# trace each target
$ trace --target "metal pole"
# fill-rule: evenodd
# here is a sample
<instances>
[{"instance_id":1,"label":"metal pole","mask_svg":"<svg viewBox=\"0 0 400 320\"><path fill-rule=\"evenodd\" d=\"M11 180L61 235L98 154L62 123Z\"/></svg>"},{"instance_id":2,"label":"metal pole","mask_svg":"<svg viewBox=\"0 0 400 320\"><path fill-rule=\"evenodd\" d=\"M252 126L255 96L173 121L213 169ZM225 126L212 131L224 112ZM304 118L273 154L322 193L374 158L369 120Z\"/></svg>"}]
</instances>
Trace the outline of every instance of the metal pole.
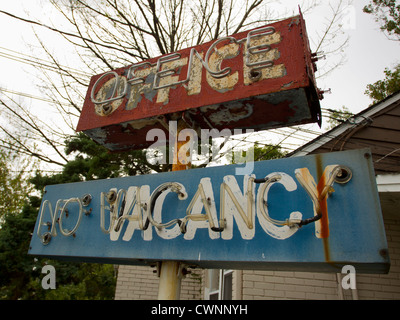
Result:
<instances>
[{"instance_id":1,"label":"metal pole","mask_svg":"<svg viewBox=\"0 0 400 320\"><path fill-rule=\"evenodd\" d=\"M161 263L160 268L161 268L160 273L158 300L179 300L180 298L181 280L182 276L180 270L180 262L174 261L165 261Z\"/></svg>"},{"instance_id":2,"label":"metal pole","mask_svg":"<svg viewBox=\"0 0 400 320\"><path fill-rule=\"evenodd\" d=\"M180 296L182 273L181 263L178 261L165 261L159 264L160 272L159 289L158 296L158 300L179 300ZM183 120L179 120L177 126L177 132L175 133L174 154L174 159L172 169L172 171L177 171L186 170L190 168L191 164L191 160L187 154L180 155L179 151L182 146L188 142L184 141L178 141L178 137L181 130L187 128L186 124Z\"/></svg>"}]
</instances>

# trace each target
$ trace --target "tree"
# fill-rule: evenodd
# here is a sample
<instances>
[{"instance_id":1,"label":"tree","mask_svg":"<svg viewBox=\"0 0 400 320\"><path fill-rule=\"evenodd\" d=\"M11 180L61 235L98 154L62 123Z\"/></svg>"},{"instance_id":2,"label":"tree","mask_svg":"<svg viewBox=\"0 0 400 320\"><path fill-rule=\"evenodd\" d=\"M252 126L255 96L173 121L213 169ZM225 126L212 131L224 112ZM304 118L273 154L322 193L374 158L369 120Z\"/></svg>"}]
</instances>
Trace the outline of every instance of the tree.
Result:
<instances>
[{"instance_id":1,"label":"tree","mask_svg":"<svg viewBox=\"0 0 400 320\"><path fill-rule=\"evenodd\" d=\"M347 120L349 118L353 116L353 115L347 107L343 106L342 107L341 109L328 109L326 110L330 113L329 114L327 122L328 126L328 130L333 128Z\"/></svg>"},{"instance_id":2,"label":"tree","mask_svg":"<svg viewBox=\"0 0 400 320\"><path fill-rule=\"evenodd\" d=\"M75 127L91 76L153 57L212 40L273 21L279 17L269 14L268 5L275 1L251 0L202 0L198 1L180 0L136 0L132 1L122 0L88 1L80 0L50 0L57 13L54 22L44 21L47 17L41 16L42 21L19 16L0 10L1 13L32 25L40 48L40 53L25 57L40 71L42 90L46 101L50 101L57 110L57 118L53 121L32 114L24 104L3 94L0 103L12 121L0 129L10 141L0 140L3 147L36 158L45 163L60 166L62 171L56 174L45 175L39 171L31 181L40 192L44 185L147 173L151 170L158 172L168 170L168 165L152 165L146 162L144 151L111 154L103 147L96 144L83 134L71 135ZM0 231L1 297L17 299L75 298L109 298L116 279L110 267L85 264L70 264L42 259L35 262L26 254L39 203L37 199L25 206L20 214L6 216L3 227ZM40 32L41 27L59 35L70 45L70 62L57 55L42 38ZM38 279L43 263L55 264L57 271L57 281L59 290L42 292ZM334 16L314 42L316 48L322 49L332 31L340 22L340 12L346 2L341 0L337 7L332 7ZM280 147L273 147L262 150L255 146L254 153L259 160L266 155L274 154ZM93 292L89 292L93 282L108 284L111 290L105 290L105 285ZM328 54L335 55L335 50L329 50ZM15 232L19 237L11 237Z\"/></svg>"},{"instance_id":3,"label":"tree","mask_svg":"<svg viewBox=\"0 0 400 320\"><path fill-rule=\"evenodd\" d=\"M396 41L400 41L400 5L397 0L372 0L372 2L364 7L363 11L369 14L373 14L375 17L377 22L381 23L381 30L387 34L389 38Z\"/></svg>"},{"instance_id":4,"label":"tree","mask_svg":"<svg viewBox=\"0 0 400 320\"><path fill-rule=\"evenodd\" d=\"M283 151L279 145L262 145L255 143L253 147L241 151L237 153L232 154L228 154L227 159L232 163L239 163L243 160L250 161L255 161L270 160L282 158L286 155L287 152Z\"/></svg>"},{"instance_id":5,"label":"tree","mask_svg":"<svg viewBox=\"0 0 400 320\"><path fill-rule=\"evenodd\" d=\"M66 262L28 256L28 252L31 236L37 219L41 198L31 196L27 199L16 209L8 210L4 217L0 230L0 299L113 299L115 291L116 279L114 268L110 265ZM42 191L45 185L93 179L99 177L121 176L121 168L125 168L126 172L133 174L132 170L140 170L132 162L124 163L133 153L128 153L115 159L121 162L113 164L108 162L106 150L89 139L84 135L79 135L67 140L67 152L75 153L75 159L70 161L59 174L43 175L39 172L30 180L37 191ZM42 269L45 264L53 265L57 272L57 290L45 290L41 287Z\"/></svg>"},{"instance_id":6,"label":"tree","mask_svg":"<svg viewBox=\"0 0 400 320\"><path fill-rule=\"evenodd\" d=\"M372 14L376 17L376 21L381 24L381 30L392 40L400 41L400 5L397 0L373 0L370 4L364 7L364 12L368 14ZM386 68L384 72L385 76L384 80L379 80L372 84L368 84L365 94L373 100L374 104L384 99L390 95L400 90L400 64L398 64L393 70Z\"/></svg>"},{"instance_id":7,"label":"tree","mask_svg":"<svg viewBox=\"0 0 400 320\"><path fill-rule=\"evenodd\" d=\"M379 80L372 84L367 85L367 90L366 88L365 94L369 96L373 101L374 104L384 99L390 95L396 92L400 91L400 64L395 67L396 68L392 71L387 67L384 72L385 76L384 80Z\"/></svg>"},{"instance_id":8,"label":"tree","mask_svg":"<svg viewBox=\"0 0 400 320\"><path fill-rule=\"evenodd\" d=\"M37 209L40 202L36 199L32 199L31 205L26 205L20 214L15 214L14 212L10 212L4 215L4 219L0 231L0 299L19 299L27 294L26 287L30 280L32 272L33 258L27 255L29 247L30 235L33 229L37 215Z\"/></svg>"},{"instance_id":9,"label":"tree","mask_svg":"<svg viewBox=\"0 0 400 320\"><path fill-rule=\"evenodd\" d=\"M53 300L98 299L113 299L115 292L116 276L112 265L67 262L41 258L35 258L27 254L29 247L31 236L36 220L40 204L40 199L32 196L19 214L7 214L0 230L0 299L15 300L19 299L42 300L49 299ZM56 290L44 290L41 285L41 279L43 278L42 267L47 264L54 266L56 270Z\"/></svg>"},{"instance_id":10,"label":"tree","mask_svg":"<svg viewBox=\"0 0 400 320\"><path fill-rule=\"evenodd\" d=\"M12 172L12 163L19 163L17 155L0 148L0 191L1 195L0 200L0 227L3 215L14 213L21 209L25 201L27 196L31 190L31 187L24 172L28 165L23 163L19 166L14 166L15 172Z\"/></svg>"},{"instance_id":11,"label":"tree","mask_svg":"<svg viewBox=\"0 0 400 320\"><path fill-rule=\"evenodd\" d=\"M317 77L320 78L325 77L344 63L346 59L345 49L348 45L349 41L349 37L345 35L343 28L343 22L348 18L347 16L349 13L348 9L352 2L352 1L339 0L334 4L329 2L329 7L331 12L330 16L326 17L324 23L316 33L315 39L311 37L311 42L314 44L313 51L319 55L328 59L324 62L319 61Z\"/></svg>"},{"instance_id":12,"label":"tree","mask_svg":"<svg viewBox=\"0 0 400 320\"><path fill-rule=\"evenodd\" d=\"M50 159L47 150L39 150L29 154L45 162L62 165L70 160L63 155L64 142L67 138L67 132L74 130L91 76L162 54L173 52L185 46L190 46L250 27L258 22L269 21L264 18L259 18L256 9L260 7L264 0L250 0L242 1L239 9L235 0L189 1L180 0L144 1L109 0L98 2L79 0L71 1L67 0L59 1L51 0L57 22L53 26L40 21L16 16L5 11L0 12L35 26L50 30L60 35L70 46L75 56L73 63L80 66L72 68L61 63L60 59L40 36L40 30L35 32L41 51L37 56L46 56L46 63L42 59L30 58L40 71L42 83L41 87L47 99L51 100L58 109L61 121L56 125L44 123L22 110L20 104L11 105L7 102L7 110L25 126L31 124L28 132L35 132L55 153ZM13 137L17 142L21 139L24 132L12 132ZM18 147L27 152L27 148L21 143Z\"/></svg>"},{"instance_id":13,"label":"tree","mask_svg":"<svg viewBox=\"0 0 400 320\"><path fill-rule=\"evenodd\" d=\"M98 179L114 178L124 176L133 176L141 174L147 174L151 172L161 172L166 171L173 165L165 164L151 164L146 161L146 150L136 150L119 153L111 153L104 147L96 143L84 134L80 133L69 137L65 142L66 145L65 150L66 155L74 155L74 158L64 165L60 173L52 174L43 176L39 170L31 180L37 190L42 190L46 185L93 180Z\"/></svg>"},{"instance_id":14,"label":"tree","mask_svg":"<svg viewBox=\"0 0 400 320\"><path fill-rule=\"evenodd\" d=\"M57 111L57 119L53 122L33 116L20 103L3 101L8 106L7 110L19 124L13 128L28 128L30 144L20 143L27 131L4 128L3 133L12 137L15 142L12 148L18 148L23 152L50 164L63 165L72 159L64 154L65 141L75 128L91 75L97 74L191 46L232 34L277 20L279 16L270 7L279 5L280 1L270 0L159 0L136 0L132 1L122 0L90 1L78 0L51 0L52 15L42 16L38 19L23 17L1 10L0 13L32 25L37 41L38 51L24 58L39 70L38 82L46 100L52 102ZM339 57L339 61L320 68L323 75L338 66L342 61L342 51L348 40L337 42L344 11L349 2L341 0L335 5L330 5L331 15L313 39L314 49L325 52L330 59ZM41 34L42 29L49 30L58 35L69 45L67 60L61 56L66 52L56 52L44 39ZM310 0L303 3L303 13L317 6L315 1ZM284 15L294 14L285 11ZM40 140L40 146L34 144Z\"/></svg>"}]
</instances>

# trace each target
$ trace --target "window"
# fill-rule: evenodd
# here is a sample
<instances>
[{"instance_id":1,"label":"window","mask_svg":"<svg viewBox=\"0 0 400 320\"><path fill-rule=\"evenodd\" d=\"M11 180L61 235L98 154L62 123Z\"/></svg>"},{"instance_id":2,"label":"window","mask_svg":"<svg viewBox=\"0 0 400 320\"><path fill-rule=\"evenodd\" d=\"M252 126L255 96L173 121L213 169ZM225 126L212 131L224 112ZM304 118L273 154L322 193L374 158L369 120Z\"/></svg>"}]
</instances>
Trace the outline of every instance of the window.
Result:
<instances>
[{"instance_id":1,"label":"window","mask_svg":"<svg viewBox=\"0 0 400 320\"><path fill-rule=\"evenodd\" d=\"M209 269L206 274L205 295L205 300L232 300L232 294L233 274L233 270L215 269Z\"/></svg>"},{"instance_id":2,"label":"window","mask_svg":"<svg viewBox=\"0 0 400 320\"><path fill-rule=\"evenodd\" d=\"M231 270L223 270L223 279L222 284L223 282L222 299L225 300L232 300L232 289L233 275L233 271Z\"/></svg>"}]
</instances>

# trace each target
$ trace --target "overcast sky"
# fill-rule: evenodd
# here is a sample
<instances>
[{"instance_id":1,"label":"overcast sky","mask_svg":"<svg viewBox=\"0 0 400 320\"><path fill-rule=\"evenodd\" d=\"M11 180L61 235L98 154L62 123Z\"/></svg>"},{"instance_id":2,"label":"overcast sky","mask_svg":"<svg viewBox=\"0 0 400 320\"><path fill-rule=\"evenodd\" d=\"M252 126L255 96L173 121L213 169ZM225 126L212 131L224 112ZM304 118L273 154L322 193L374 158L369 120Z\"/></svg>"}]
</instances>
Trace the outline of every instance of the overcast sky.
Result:
<instances>
[{"instance_id":1,"label":"overcast sky","mask_svg":"<svg viewBox=\"0 0 400 320\"><path fill-rule=\"evenodd\" d=\"M350 38L349 45L346 50L347 62L324 79L318 79L318 86L323 89L332 88L332 94L326 94L322 104L322 108L338 108L345 106L355 113L365 109L372 102L364 94L367 84L372 83L384 77L383 72L386 67L393 67L396 63L400 63L400 42L390 41L379 29L379 25L375 22L373 17L362 12L362 7L370 1L356 1L350 9L344 22L346 31ZM33 69L26 65L6 58L0 55L0 68L1 72L0 87L15 91L36 95L40 95L35 87L33 73ZM0 19L1 32L0 47L30 54L27 44L34 41L31 26L1 14ZM47 2L42 0L19 0L7 1L1 0L0 9L26 17L29 13L33 18L40 17L44 14L51 15L49 11L44 12L38 4ZM325 5L310 15L306 15L306 21L311 37L315 29L322 29L323 17L329 13L328 1L321 1ZM299 1L294 0L280 1L294 10ZM41 102L24 98L24 102L30 103L33 108L37 108ZM50 40L51 33L42 29L41 32L46 32ZM333 4L338 1L332 0ZM1 48L0 52L5 52Z\"/></svg>"},{"instance_id":2,"label":"overcast sky","mask_svg":"<svg viewBox=\"0 0 400 320\"><path fill-rule=\"evenodd\" d=\"M386 67L393 68L395 65L400 63L400 41L394 41L390 40L379 30L379 26L372 16L362 12L363 6L370 1L355 1L355 14L354 29L347 30L350 36L349 46L346 51L347 55L347 63L322 81L326 87L332 88L332 94L326 95L326 99L322 102L322 107L340 107L343 105L347 106L352 112L358 112L366 108L372 102L364 94L367 85L375 82L384 78L383 72Z\"/></svg>"}]
</instances>

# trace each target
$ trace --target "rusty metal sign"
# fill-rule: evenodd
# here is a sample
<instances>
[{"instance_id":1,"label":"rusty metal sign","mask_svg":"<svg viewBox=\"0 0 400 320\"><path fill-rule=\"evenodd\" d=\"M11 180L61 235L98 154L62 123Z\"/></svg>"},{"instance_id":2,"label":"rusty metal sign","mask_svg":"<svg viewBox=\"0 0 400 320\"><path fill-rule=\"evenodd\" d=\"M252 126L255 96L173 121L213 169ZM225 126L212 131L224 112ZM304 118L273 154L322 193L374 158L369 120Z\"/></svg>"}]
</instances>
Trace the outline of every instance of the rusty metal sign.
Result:
<instances>
[{"instance_id":1,"label":"rusty metal sign","mask_svg":"<svg viewBox=\"0 0 400 320\"><path fill-rule=\"evenodd\" d=\"M388 273L390 263L384 226L371 158L369 149L342 152L258 162L254 162L254 170L247 175L236 175L238 165L233 165L121 178L48 186L44 195L30 246L29 254L81 261L134 264L143 265L165 260L180 261L190 265L206 268L284 270L327 272L339 272L344 265L353 265L358 272L373 273Z\"/></svg>"},{"instance_id":2,"label":"rusty metal sign","mask_svg":"<svg viewBox=\"0 0 400 320\"><path fill-rule=\"evenodd\" d=\"M270 25L237 34L125 67L92 77L76 131L82 131L99 143L114 151L148 147L152 143L146 140L146 132L153 127L168 131L168 121L182 119L193 129L251 129L260 130L291 125L321 121L319 94L316 88L314 72L315 60L310 50L304 18L300 15Z\"/></svg>"}]
</instances>

